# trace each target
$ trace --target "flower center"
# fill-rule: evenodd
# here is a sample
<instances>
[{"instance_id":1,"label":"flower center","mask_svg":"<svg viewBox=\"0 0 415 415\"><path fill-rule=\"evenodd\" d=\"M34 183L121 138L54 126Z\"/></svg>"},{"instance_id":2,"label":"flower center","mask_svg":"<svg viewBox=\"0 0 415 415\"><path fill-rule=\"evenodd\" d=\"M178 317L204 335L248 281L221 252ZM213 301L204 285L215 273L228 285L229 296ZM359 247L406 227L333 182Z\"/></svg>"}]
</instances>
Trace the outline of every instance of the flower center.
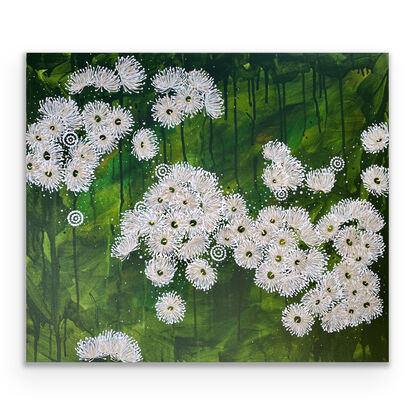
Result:
<instances>
[{"instance_id":1,"label":"flower center","mask_svg":"<svg viewBox=\"0 0 415 415\"><path fill-rule=\"evenodd\" d=\"M365 244L365 246L368 250L370 247L370 246L367 242L367 244Z\"/></svg>"},{"instance_id":2,"label":"flower center","mask_svg":"<svg viewBox=\"0 0 415 415\"><path fill-rule=\"evenodd\" d=\"M117 125L121 125L122 121L120 118L116 118L114 122L116 126Z\"/></svg>"},{"instance_id":3,"label":"flower center","mask_svg":"<svg viewBox=\"0 0 415 415\"><path fill-rule=\"evenodd\" d=\"M363 281L362 283L364 286L368 286L369 285L367 281Z\"/></svg>"},{"instance_id":4,"label":"flower center","mask_svg":"<svg viewBox=\"0 0 415 415\"><path fill-rule=\"evenodd\" d=\"M34 169L33 168L33 164L32 163L28 163L27 165L27 169L30 170Z\"/></svg>"},{"instance_id":5,"label":"flower center","mask_svg":"<svg viewBox=\"0 0 415 415\"><path fill-rule=\"evenodd\" d=\"M74 170L72 174L73 174L74 177L77 177L79 173L78 170Z\"/></svg>"},{"instance_id":6,"label":"flower center","mask_svg":"<svg viewBox=\"0 0 415 415\"><path fill-rule=\"evenodd\" d=\"M106 139L106 135L102 134L99 136L99 138L101 141L105 141Z\"/></svg>"},{"instance_id":7,"label":"flower center","mask_svg":"<svg viewBox=\"0 0 415 415\"><path fill-rule=\"evenodd\" d=\"M150 226L154 226L155 222L154 221L150 221L148 223Z\"/></svg>"},{"instance_id":8,"label":"flower center","mask_svg":"<svg viewBox=\"0 0 415 415\"><path fill-rule=\"evenodd\" d=\"M164 245L166 245L168 241L167 240L166 238L162 238L161 240L161 244Z\"/></svg>"},{"instance_id":9,"label":"flower center","mask_svg":"<svg viewBox=\"0 0 415 415\"><path fill-rule=\"evenodd\" d=\"M178 223L176 221L172 221L171 224L172 228L176 228L174 229L178 228Z\"/></svg>"},{"instance_id":10,"label":"flower center","mask_svg":"<svg viewBox=\"0 0 415 415\"><path fill-rule=\"evenodd\" d=\"M382 138L380 137L376 139L376 142L380 143L382 140Z\"/></svg>"},{"instance_id":11,"label":"flower center","mask_svg":"<svg viewBox=\"0 0 415 415\"><path fill-rule=\"evenodd\" d=\"M37 141L42 141L42 139L40 135L36 135L35 138Z\"/></svg>"},{"instance_id":12,"label":"flower center","mask_svg":"<svg viewBox=\"0 0 415 415\"><path fill-rule=\"evenodd\" d=\"M140 147L143 148L144 148L144 144L143 140L140 144Z\"/></svg>"},{"instance_id":13,"label":"flower center","mask_svg":"<svg viewBox=\"0 0 415 415\"><path fill-rule=\"evenodd\" d=\"M353 290L352 293L353 296L356 296L357 294L357 290Z\"/></svg>"},{"instance_id":14,"label":"flower center","mask_svg":"<svg viewBox=\"0 0 415 415\"><path fill-rule=\"evenodd\" d=\"M276 221L273 217L271 220L270 218L270 223L274 224Z\"/></svg>"},{"instance_id":15,"label":"flower center","mask_svg":"<svg viewBox=\"0 0 415 415\"><path fill-rule=\"evenodd\" d=\"M231 210L232 212L236 212L237 210L237 208L236 207L232 207Z\"/></svg>"},{"instance_id":16,"label":"flower center","mask_svg":"<svg viewBox=\"0 0 415 415\"><path fill-rule=\"evenodd\" d=\"M191 102L191 96L188 96L185 98L186 102Z\"/></svg>"},{"instance_id":17,"label":"flower center","mask_svg":"<svg viewBox=\"0 0 415 415\"><path fill-rule=\"evenodd\" d=\"M346 272L345 275L346 279L350 279L351 277L350 273Z\"/></svg>"},{"instance_id":18,"label":"flower center","mask_svg":"<svg viewBox=\"0 0 415 415\"><path fill-rule=\"evenodd\" d=\"M349 311L349 314L354 314L354 310L353 309L349 309L348 313Z\"/></svg>"},{"instance_id":19,"label":"flower center","mask_svg":"<svg viewBox=\"0 0 415 415\"><path fill-rule=\"evenodd\" d=\"M160 277L161 276L165 273L161 270L158 270L157 273Z\"/></svg>"},{"instance_id":20,"label":"flower center","mask_svg":"<svg viewBox=\"0 0 415 415\"><path fill-rule=\"evenodd\" d=\"M241 225L237 228L237 230L239 233L243 233L245 231L245 227Z\"/></svg>"},{"instance_id":21,"label":"flower center","mask_svg":"<svg viewBox=\"0 0 415 415\"><path fill-rule=\"evenodd\" d=\"M45 151L43 154L43 158L46 160L50 160L51 156L49 152Z\"/></svg>"},{"instance_id":22,"label":"flower center","mask_svg":"<svg viewBox=\"0 0 415 415\"><path fill-rule=\"evenodd\" d=\"M315 305L319 305L320 304L320 300L318 298L315 302Z\"/></svg>"},{"instance_id":23,"label":"flower center","mask_svg":"<svg viewBox=\"0 0 415 415\"><path fill-rule=\"evenodd\" d=\"M375 178L374 181L375 184L380 184L380 182L381 182L379 178Z\"/></svg>"},{"instance_id":24,"label":"flower center","mask_svg":"<svg viewBox=\"0 0 415 415\"><path fill-rule=\"evenodd\" d=\"M157 199L158 203L162 203L163 201L164 200L160 197Z\"/></svg>"},{"instance_id":25,"label":"flower center","mask_svg":"<svg viewBox=\"0 0 415 415\"><path fill-rule=\"evenodd\" d=\"M263 236L266 236L267 234L267 232L264 228L261 232L262 237Z\"/></svg>"},{"instance_id":26,"label":"flower center","mask_svg":"<svg viewBox=\"0 0 415 415\"><path fill-rule=\"evenodd\" d=\"M332 292L330 291L332 291L330 287L329 287L325 290L330 293Z\"/></svg>"},{"instance_id":27,"label":"flower center","mask_svg":"<svg viewBox=\"0 0 415 415\"><path fill-rule=\"evenodd\" d=\"M366 308L370 307L370 303L369 302L365 302L363 305L365 309Z\"/></svg>"},{"instance_id":28,"label":"flower center","mask_svg":"<svg viewBox=\"0 0 415 415\"><path fill-rule=\"evenodd\" d=\"M286 243L285 239L280 239L279 244L282 246L284 246Z\"/></svg>"},{"instance_id":29,"label":"flower center","mask_svg":"<svg viewBox=\"0 0 415 415\"><path fill-rule=\"evenodd\" d=\"M173 310L173 306L168 306L167 309L168 311L172 311Z\"/></svg>"},{"instance_id":30,"label":"flower center","mask_svg":"<svg viewBox=\"0 0 415 415\"><path fill-rule=\"evenodd\" d=\"M334 226L333 225L329 225L327 229L328 232L332 232L334 230Z\"/></svg>"},{"instance_id":31,"label":"flower center","mask_svg":"<svg viewBox=\"0 0 415 415\"><path fill-rule=\"evenodd\" d=\"M172 193L176 192L174 191L176 190L172 187L169 187L169 191Z\"/></svg>"},{"instance_id":32,"label":"flower center","mask_svg":"<svg viewBox=\"0 0 415 415\"><path fill-rule=\"evenodd\" d=\"M173 110L171 109L167 109L166 112L167 115L171 115L173 112Z\"/></svg>"},{"instance_id":33,"label":"flower center","mask_svg":"<svg viewBox=\"0 0 415 415\"><path fill-rule=\"evenodd\" d=\"M191 220L190 220L189 224L191 224L189 225L193 227L196 226L197 222L197 221L193 219Z\"/></svg>"},{"instance_id":34,"label":"flower center","mask_svg":"<svg viewBox=\"0 0 415 415\"><path fill-rule=\"evenodd\" d=\"M250 258L251 256L252 258L252 254L253 255L251 251L247 251L246 253L246 257Z\"/></svg>"},{"instance_id":35,"label":"flower center","mask_svg":"<svg viewBox=\"0 0 415 415\"><path fill-rule=\"evenodd\" d=\"M101 118L99 115L95 115L94 119L96 123L97 121L97 123L101 122L102 119Z\"/></svg>"},{"instance_id":36,"label":"flower center","mask_svg":"<svg viewBox=\"0 0 415 415\"><path fill-rule=\"evenodd\" d=\"M294 318L294 322L298 324L301 322L301 317L299 316L295 316Z\"/></svg>"},{"instance_id":37,"label":"flower center","mask_svg":"<svg viewBox=\"0 0 415 415\"><path fill-rule=\"evenodd\" d=\"M301 264L300 263L300 260L296 259L298 260L295 260L294 264L297 265Z\"/></svg>"},{"instance_id":38,"label":"flower center","mask_svg":"<svg viewBox=\"0 0 415 415\"><path fill-rule=\"evenodd\" d=\"M352 246L353 245L353 241L350 239L346 239L346 241L347 245Z\"/></svg>"},{"instance_id":39,"label":"flower center","mask_svg":"<svg viewBox=\"0 0 415 415\"><path fill-rule=\"evenodd\" d=\"M52 172L49 170L45 172L45 175L50 178L51 176L52 178Z\"/></svg>"},{"instance_id":40,"label":"flower center","mask_svg":"<svg viewBox=\"0 0 415 415\"><path fill-rule=\"evenodd\" d=\"M55 126L54 125L50 125L50 127L49 127L51 131L54 131L55 130Z\"/></svg>"},{"instance_id":41,"label":"flower center","mask_svg":"<svg viewBox=\"0 0 415 415\"><path fill-rule=\"evenodd\" d=\"M275 258L276 262L281 262L282 261L282 257L279 255L278 254Z\"/></svg>"},{"instance_id":42,"label":"flower center","mask_svg":"<svg viewBox=\"0 0 415 415\"><path fill-rule=\"evenodd\" d=\"M357 258L356 256L356 261L359 262L363 259L361 258L363 257L359 256Z\"/></svg>"},{"instance_id":43,"label":"flower center","mask_svg":"<svg viewBox=\"0 0 415 415\"><path fill-rule=\"evenodd\" d=\"M203 267L200 271L200 273L204 276L208 273L206 271Z\"/></svg>"},{"instance_id":44,"label":"flower center","mask_svg":"<svg viewBox=\"0 0 415 415\"><path fill-rule=\"evenodd\" d=\"M267 274L267 278L271 280L272 278L273 280L275 276L270 270Z\"/></svg>"}]
</instances>

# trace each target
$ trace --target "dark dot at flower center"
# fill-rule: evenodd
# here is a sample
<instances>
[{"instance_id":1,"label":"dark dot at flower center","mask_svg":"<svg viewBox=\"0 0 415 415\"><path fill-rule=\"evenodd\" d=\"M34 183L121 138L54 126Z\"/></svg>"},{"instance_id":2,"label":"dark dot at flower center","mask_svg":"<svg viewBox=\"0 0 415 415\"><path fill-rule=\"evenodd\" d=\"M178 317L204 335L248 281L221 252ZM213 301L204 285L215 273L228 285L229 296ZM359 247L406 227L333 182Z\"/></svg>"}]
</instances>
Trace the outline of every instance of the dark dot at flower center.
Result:
<instances>
[{"instance_id":1,"label":"dark dot at flower center","mask_svg":"<svg viewBox=\"0 0 415 415\"><path fill-rule=\"evenodd\" d=\"M368 250L370 247L370 246L367 242L367 244L365 244L365 246Z\"/></svg>"},{"instance_id":2,"label":"dark dot at flower center","mask_svg":"<svg viewBox=\"0 0 415 415\"><path fill-rule=\"evenodd\" d=\"M232 212L236 212L237 210L237 208L236 207L232 207L231 210Z\"/></svg>"},{"instance_id":3,"label":"dark dot at flower center","mask_svg":"<svg viewBox=\"0 0 415 415\"><path fill-rule=\"evenodd\" d=\"M273 217L271 220L270 218L270 223L274 224L276 221Z\"/></svg>"},{"instance_id":4,"label":"dark dot at flower center","mask_svg":"<svg viewBox=\"0 0 415 415\"><path fill-rule=\"evenodd\" d=\"M252 258L252 254L253 255L251 251L247 251L246 253L246 257L250 258L251 256Z\"/></svg>"},{"instance_id":5,"label":"dark dot at flower center","mask_svg":"<svg viewBox=\"0 0 415 415\"><path fill-rule=\"evenodd\" d=\"M173 110L171 109L167 109L166 112L167 115L171 115L173 112Z\"/></svg>"},{"instance_id":6,"label":"dark dot at flower center","mask_svg":"<svg viewBox=\"0 0 415 415\"><path fill-rule=\"evenodd\" d=\"M354 310L353 309L349 309L348 313L349 311L349 314L354 314Z\"/></svg>"},{"instance_id":7,"label":"dark dot at flower center","mask_svg":"<svg viewBox=\"0 0 415 415\"><path fill-rule=\"evenodd\" d=\"M27 165L27 169L30 170L34 169L33 168L33 164L32 163L28 163Z\"/></svg>"},{"instance_id":8,"label":"dark dot at flower center","mask_svg":"<svg viewBox=\"0 0 415 415\"><path fill-rule=\"evenodd\" d=\"M241 227L240 225L237 229L239 233L243 233L245 231L245 227L241 225Z\"/></svg>"},{"instance_id":9,"label":"dark dot at flower center","mask_svg":"<svg viewBox=\"0 0 415 415\"><path fill-rule=\"evenodd\" d=\"M364 286L368 286L369 285L367 281L363 281L362 283Z\"/></svg>"},{"instance_id":10,"label":"dark dot at flower center","mask_svg":"<svg viewBox=\"0 0 415 415\"><path fill-rule=\"evenodd\" d=\"M55 126L53 125L52 125L49 127L51 131L54 131L55 130Z\"/></svg>"},{"instance_id":11,"label":"dark dot at flower center","mask_svg":"<svg viewBox=\"0 0 415 415\"><path fill-rule=\"evenodd\" d=\"M116 118L114 122L116 126L117 125L121 125L122 122L120 118Z\"/></svg>"},{"instance_id":12,"label":"dark dot at flower center","mask_svg":"<svg viewBox=\"0 0 415 415\"><path fill-rule=\"evenodd\" d=\"M205 276L207 274L206 270L202 268L200 271L201 274Z\"/></svg>"},{"instance_id":13,"label":"dark dot at flower center","mask_svg":"<svg viewBox=\"0 0 415 415\"><path fill-rule=\"evenodd\" d=\"M294 322L298 324L299 323L301 322L301 317L299 316L295 316L294 318Z\"/></svg>"},{"instance_id":14,"label":"dark dot at flower center","mask_svg":"<svg viewBox=\"0 0 415 415\"><path fill-rule=\"evenodd\" d=\"M42 141L42 139L40 135L36 135L35 139L38 141Z\"/></svg>"},{"instance_id":15,"label":"dark dot at flower center","mask_svg":"<svg viewBox=\"0 0 415 415\"><path fill-rule=\"evenodd\" d=\"M190 220L189 224L191 224L189 225L193 227L196 226L197 222L197 221L193 219L191 220Z\"/></svg>"},{"instance_id":16,"label":"dark dot at flower center","mask_svg":"<svg viewBox=\"0 0 415 415\"><path fill-rule=\"evenodd\" d=\"M352 246L353 245L353 241L351 239L347 239L346 241L347 245Z\"/></svg>"},{"instance_id":17,"label":"dark dot at flower center","mask_svg":"<svg viewBox=\"0 0 415 415\"><path fill-rule=\"evenodd\" d=\"M298 260L295 260L294 264L295 262L295 265L299 265L300 264L300 260L296 259Z\"/></svg>"},{"instance_id":18,"label":"dark dot at flower center","mask_svg":"<svg viewBox=\"0 0 415 415\"><path fill-rule=\"evenodd\" d=\"M362 260L362 257L358 256L360 257L356 257L356 261L359 262Z\"/></svg>"},{"instance_id":19,"label":"dark dot at flower center","mask_svg":"<svg viewBox=\"0 0 415 415\"><path fill-rule=\"evenodd\" d=\"M279 244L282 246L284 246L286 242L285 239L280 239Z\"/></svg>"},{"instance_id":20,"label":"dark dot at flower center","mask_svg":"<svg viewBox=\"0 0 415 415\"><path fill-rule=\"evenodd\" d=\"M157 199L158 203L162 203L163 201L164 200L160 197Z\"/></svg>"},{"instance_id":21,"label":"dark dot at flower center","mask_svg":"<svg viewBox=\"0 0 415 415\"><path fill-rule=\"evenodd\" d=\"M380 136L377 140L376 138L376 142L378 142L378 143L382 141L382 139Z\"/></svg>"},{"instance_id":22,"label":"dark dot at flower center","mask_svg":"<svg viewBox=\"0 0 415 415\"><path fill-rule=\"evenodd\" d=\"M374 183L378 184L382 183L381 182L379 178L375 178L374 181Z\"/></svg>"},{"instance_id":23,"label":"dark dot at flower center","mask_svg":"<svg viewBox=\"0 0 415 415\"><path fill-rule=\"evenodd\" d=\"M320 300L318 298L315 302L315 305L319 305L320 304Z\"/></svg>"},{"instance_id":24,"label":"dark dot at flower center","mask_svg":"<svg viewBox=\"0 0 415 415\"><path fill-rule=\"evenodd\" d=\"M160 277L161 276L165 273L161 270L158 270L157 273Z\"/></svg>"},{"instance_id":25,"label":"dark dot at flower center","mask_svg":"<svg viewBox=\"0 0 415 415\"><path fill-rule=\"evenodd\" d=\"M353 290L352 293L353 296L356 296L357 294L357 290Z\"/></svg>"},{"instance_id":26,"label":"dark dot at flower center","mask_svg":"<svg viewBox=\"0 0 415 415\"><path fill-rule=\"evenodd\" d=\"M266 236L267 234L267 232L264 228L261 232L262 237L263 236Z\"/></svg>"},{"instance_id":27,"label":"dark dot at flower center","mask_svg":"<svg viewBox=\"0 0 415 415\"><path fill-rule=\"evenodd\" d=\"M154 221L150 221L148 223L150 226L154 226L155 222Z\"/></svg>"},{"instance_id":28,"label":"dark dot at flower center","mask_svg":"<svg viewBox=\"0 0 415 415\"><path fill-rule=\"evenodd\" d=\"M346 272L345 275L346 279L350 279L351 277L350 273Z\"/></svg>"},{"instance_id":29,"label":"dark dot at flower center","mask_svg":"<svg viewBox=\"0 0 415 415\"><path fill-rule=\"evenodd\" d=\"M106 135L102 134L99 136L99 138L101 141L105 141L106 139Z\"/></svg>"},{"instance_id":30,"label":"dark dot at flower center","mask_svg":"<svg viewBox=\"0 0 415 415\"><path fill-rule=\"evenodd\" d=\"M282 258L280 255L277 255L275 258L276 262L281 262Z\"/></svg>"},{"instance_id":31,"label":"dark dot at flower center","mask_svg":"<svg viewBox=\"0 0 415 415\"><path fill-rule=\"evenodd\" d=\"M72 174L73 174L74 177L77 177L79 173L78 170L74 170Z\"/></svg>"},{"instance_id":32,"label":"dark dot at flower center","mask_svg":"<svg viewBox=\"0 0 415 415\"><path fill-rule=\"evenodd\" d=\"M176 221L172 221L171 224L171 225L173 228L177 228L178 227L178 223Z\"/></svg>"},{"instance_id":33,"label":"dark dot at flower center","mask_svg":"<svg viewBox=\"0 0 415 415\"><path fill-rule=\"evenodd\" d=\"M267 273L267 278L269 279L273 279L275 277L273 273L271 271Z\"/></svg>"},{"instance_id":34,"label":"dark dot at flower center","mask_svg":"<svg viewBox=\"0 0 415 415\"><path fill-rule=\"evenodd\" d=\"M99 115L96 115L94 118L94 119L97 123L101 122L102 119L101 118Z\"/></svg>"},{"instance_id":35,"label":"dark dot at flower center","mask_svg":"<svg viewBox=\"0 0 415 415\"><path fill-rule=\"evenodd\" d=\"M173 307L172 306L168 306L167 309L168 311L172 311L173 309Z\"/></svg>"},{"instance_id":36,"label":"dark dot at flower center","mask_svg":"<svg viewBox=\"0 0 415 415\"><path fill-rule=\"evenodd\" d=\"M176 190L172 187L169 187L169 191L172 193L176 192L174 191Z\"/></svg>"},{"instance_id":37,"label":"dark dot at flower center","mask_svg":"<svg viewBox=\"0 0 415 415\"><path fill-rule=\"evenodd\" d=\"M43 155L43 158L46 160L50 160L51 156L49 152L45 151Z\"/></svg>"},{"instance_id":38,"label":"dark dot at flower center","mask_svg":"<svg viewBox=\"0 0 415 415\"><path fill-rule=\"evenodd\" d=\"M52 177L52 172L49 170L45 172L45 175L48 177Z\"/></svg>"},{"instance_id":39,"label":"dark dot at flower center","mask_svg":"<svg viewBox=\"0 0 415 415\"><path fill-rule=\"evenodd\" d=\"M161 243L162 245L166 245L168 241L167 240L166 238L162 238Z\"/></svg>"},{"instance_id":40,"label":"dark dot at flower center","mask_svg":"<svg viewBox=\"0 0 415 415\"><path fill-rule=\"evenodd\" d=\"M370 307L370 303L369 302L365 302L363 306L365 307L363 308L367 308Z\"/></svg>"},{"instance_id":41,"label":"dark dot at flower center","mask_svg":"<svg viewBox=\"0 0 415 415\"><path fill-rule=\"evenodd\" d=\"M143 148L144 148L144 144L143 140L140 144L140 147Z\"/></svg>"},{"instance_id":42,"label":"dark dot at flower center","mask_svg":"<svg viewBox=\"0 0 415 415\"><path fill-rule=\"evenodd\" d=\"M192 97L188 96L185 98L186 102L191 102L191 98Z\"/></svg>"},{"instance_id":43,"label":"dark dot at flower center","mask_svg":"<svg viewBox=\"0 0 415 415\"><path fill-rule=\"evenodd\" d=\"M333 225L329 225L327 229L328 232L332 232L334 230L334 226Z\"/></svg>"}]
</instances>

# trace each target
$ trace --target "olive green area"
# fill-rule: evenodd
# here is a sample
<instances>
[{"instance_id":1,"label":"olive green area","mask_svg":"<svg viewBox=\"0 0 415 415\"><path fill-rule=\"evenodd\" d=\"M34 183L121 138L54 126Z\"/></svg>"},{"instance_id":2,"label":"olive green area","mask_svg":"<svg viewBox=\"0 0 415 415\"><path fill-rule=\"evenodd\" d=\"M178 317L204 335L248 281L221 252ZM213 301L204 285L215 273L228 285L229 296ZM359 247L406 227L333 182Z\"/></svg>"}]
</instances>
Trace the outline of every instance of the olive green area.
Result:
<instances>
[{"instance_id":1,"label":"olive green area","mask_svg":"<svg viewBox=\"0 0 415 415\"><path fill-rule=\"evenodd\" d=\"M131 108L137 128L144 126L155 129L160 140L160 151L155 160L139 162L131 154L130 136L123 139L119 149L108 155L96 170L96 179L89 192L76 197L65 189L53 195L27 185L27 361L78 361L75 349L78 340L110 328L123 331L138 340L145 361L209 362L224 361L388 361L388 252L371 268L380 275L382 283L380 294L384 302L384 315L372 322L332 334L324 333L317 321L310 334L302 338L292 337L281 324L281 313L286 304L298 301L301 295L287 301L276 293L268 294L253 284L254 271L239 269L230 256L217 266L218 282L208 293L194 290L181 273L168 288L154 288L144 274L145 250L135 252L124 263L110 257L110 248L119 231L120 211L131 209L154 182L154 169L159 162L175 163L184 160L183 142L188 162L217 174L225 192L239 190L247 201L253 217L265 205L300 206L308 209L314 222L327 212L333 204L346 197L369 199L388 220L388 201L368 195L360 179L360 172L371 164L388 165L387 151L374 156L364 153L360 141L360 133L372 123L388 121L388 54L291 54L134 54L146 70L148 78L143 92L139 94L94 92L91 88L74 97L81 107L88 101L97 99ZM181 66L188 70L204 68L213 76L225 100L225 112L223 118L213 121L201 114L185 120L183 128L161 129L151 118L151 105L154 95L149 79L158 71L169 66ZM278 139L286 143L303 163L313 168L327 167L332 156L340 156L346 160L346 169L337 175L337 181L331 193L313 196L304 188L294 193L284 202L276 201L260 179L265 162L261 154L262 145L272 139ZM27 59L27 123L37 119L39 100L49 96L67 96L64 85L69 74L87 63L112 67L120 54L28 54ZM154 307L158 294L175 289L185 299L187 310L183 322L169 326L157 320ZM84 225L73 229L66 220L67 214L76 207L85 214ZM330 250L330 267L340 259ZM388 226L381 232L388 246Z\"/></svg>"}]
</instances>

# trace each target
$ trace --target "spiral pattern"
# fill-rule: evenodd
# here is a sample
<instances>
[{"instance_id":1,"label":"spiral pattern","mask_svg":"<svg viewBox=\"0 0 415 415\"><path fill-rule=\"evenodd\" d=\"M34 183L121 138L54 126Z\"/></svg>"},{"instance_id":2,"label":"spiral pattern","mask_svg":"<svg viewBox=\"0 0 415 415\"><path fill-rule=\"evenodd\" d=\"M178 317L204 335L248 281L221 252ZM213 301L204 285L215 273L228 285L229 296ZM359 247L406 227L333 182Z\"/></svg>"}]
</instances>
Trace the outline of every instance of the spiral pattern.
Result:
<instances>
[{"instance_id":1,"label":"spiral pattern","mask_svg":"<svg viewBox=\"0 0 415 415\"><path fill-rule=\"evenodd\" d=\"M78 143L79 139L76 133L72 131L70 131L65 133L62 139L62 144L68 147L72 147L76 145Z\"/></svg>"},{"instance_id":2,"label":"spiral pattern","mask_svg":"<svg viewBox=\"0 0 415 415\"><path fill-rule=\"evenodd\" d=\"M210 255L212 259L219 262L224 260L226 257L226 250L223 246L219 245L216 245L212 247L210 251Z\"/></svg>"},{"instance_id":3,"label":"spiral pattern","mask_svg":"<svg viewBox=\"0 0 415 415\"><path fill-rule=\"evenodd\" d=\"M155 174L158 179L161 179L165 177L170 171L170 167L166 164L159 164L155 169Z\"/></svg>"},{"instance_id":4,"label":"spiral pattern","mask_svg":"<svg viewBox=\"0 0 415 415\"><path fill-rule=\"evenodd\" d=\"M146 208L146 206L144 202L143 201L139 201L134 205L134 209L136 213L139 213L145 210Z\"/></svg>"},{"instance_id":5,"label":"spiral pattern","mask_svg":"<svg viewBox=\"0 0 415 415\"><path fill-rule=\"evenodd\" d=\"M286 200L288 196L288 191L285 189L281 189L277 192L275 192L275 197L280 201Z\"/></svg>"},{"instance_id":6,"label":"spiral pattern","mask_svg":"<svg viewBox=\"0 0 415 415\"><path fill-rule=\"evenodd\" d=\"M75 211L72 211L68 214L67 219L69 224L74 227L80 226L84 221L84 217L83 213L77 210L73 210Z\"/></svg>"},{"instance_id":7,"label":"spiral pattern","mask_svg":"<svg viewBox=\"0 0 415 415\"><path fill-rule=\"evenodd\" d=\"M338 156L334 156L330 161L330 168L334 171L338 172L342 170L343 169L345 165L345 161L340 157Z\"/></svg>"}]
</instances>

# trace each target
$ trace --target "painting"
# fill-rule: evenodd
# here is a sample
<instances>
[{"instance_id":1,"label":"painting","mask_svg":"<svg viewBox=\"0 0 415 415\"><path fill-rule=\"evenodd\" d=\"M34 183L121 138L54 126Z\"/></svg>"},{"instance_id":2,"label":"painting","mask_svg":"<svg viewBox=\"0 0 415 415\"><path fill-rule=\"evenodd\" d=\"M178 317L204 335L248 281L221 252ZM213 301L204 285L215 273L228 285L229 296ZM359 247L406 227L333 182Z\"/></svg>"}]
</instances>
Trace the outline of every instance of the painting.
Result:
<instances>
[{"instance_id":1,"label":"painting","mask_svg":"<svg viewBox=\"0 0 415 415\"><path fill-rule=\"evenodd\" d=\"M388 302L389 84L388 53L28 53L26 64L26 362L128 363L165 362L388 362Z\"/></svg>"}]
</instances>

